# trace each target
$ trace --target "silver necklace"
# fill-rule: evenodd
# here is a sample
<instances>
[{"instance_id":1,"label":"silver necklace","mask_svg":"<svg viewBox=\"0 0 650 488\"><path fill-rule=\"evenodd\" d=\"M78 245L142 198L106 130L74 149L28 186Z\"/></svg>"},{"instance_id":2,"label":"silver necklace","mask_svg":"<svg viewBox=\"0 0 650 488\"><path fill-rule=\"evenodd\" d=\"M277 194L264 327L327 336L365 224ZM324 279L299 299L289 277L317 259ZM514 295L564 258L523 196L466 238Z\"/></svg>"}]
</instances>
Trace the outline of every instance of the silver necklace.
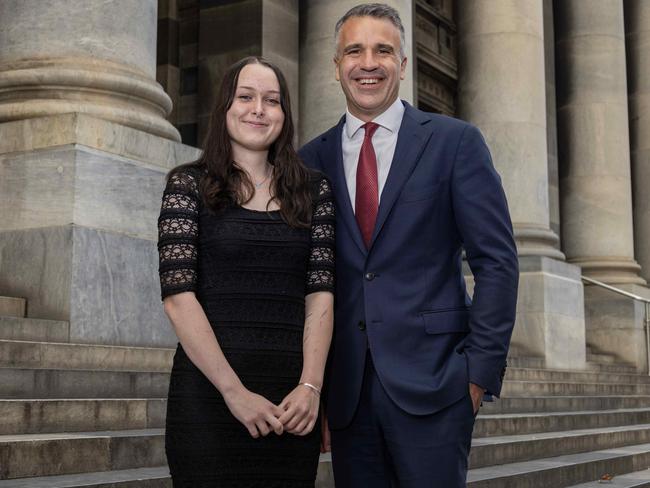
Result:
<instances>
[{"instance_id":1,"label":"silver necklace","mask_svg":"<svg viewBox=\"0 0 650 488\"><path fill-rule=\"evenodd\" d=\"M252 181L256 189L258 189L267 181L270 176L272 172L272 168L263 179L259 182Z\"/></svg>"}]
</instances>

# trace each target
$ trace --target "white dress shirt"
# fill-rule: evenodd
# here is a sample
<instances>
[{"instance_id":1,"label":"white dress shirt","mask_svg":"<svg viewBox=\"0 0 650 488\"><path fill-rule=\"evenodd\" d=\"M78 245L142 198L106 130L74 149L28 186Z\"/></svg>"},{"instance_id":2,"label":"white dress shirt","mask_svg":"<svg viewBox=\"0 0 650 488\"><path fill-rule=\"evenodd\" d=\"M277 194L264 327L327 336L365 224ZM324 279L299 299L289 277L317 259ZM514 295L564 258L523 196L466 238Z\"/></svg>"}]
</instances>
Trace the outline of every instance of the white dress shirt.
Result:
<instances>
[{"instance_id":1,"label":"white dress shirt","mask_svg":"<svg viewBox=\"0 0 650 488\"><path fill-rule=\"evenodd\" d=\"M379 201L381 203L381 194L385 185L395 151L399 130L405 109L401 101L398 97L395 102L385 111L372 121L379 125L372 138L372 142L377 161ZM359 155L366 131L361 128L364 122L353 115L347 110L345 124L342 131L342 148L344 172L353 212L355 209L356 185L356 177Z\"/></svg>"}]
</instances>

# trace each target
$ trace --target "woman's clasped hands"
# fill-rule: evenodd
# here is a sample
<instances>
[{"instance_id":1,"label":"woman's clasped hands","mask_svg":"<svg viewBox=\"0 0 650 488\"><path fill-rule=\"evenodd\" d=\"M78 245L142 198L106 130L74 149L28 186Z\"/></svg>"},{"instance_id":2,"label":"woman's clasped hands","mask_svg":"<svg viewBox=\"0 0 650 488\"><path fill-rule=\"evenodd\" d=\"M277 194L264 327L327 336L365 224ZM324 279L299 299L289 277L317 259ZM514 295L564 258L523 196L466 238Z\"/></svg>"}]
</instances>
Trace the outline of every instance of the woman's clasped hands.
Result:
<instances>
[{"instance_id":1,"label":"woman's clasped hands","mask_svg":"<svg viewBox=\"0 0 650 488\"><path fill-rule=\"evenodd\" d=\"M291 434L303 436L308 434L313 430L318 416L320 400L317 393L304 385L297 385L283 400L278 407L261 395L255 393L242 386L229 394L224 395L224 399L230 411L237 420L244 425L253 438L267 435L274 431L278 436L286 432Z\"/></svg>"}]
</instances>

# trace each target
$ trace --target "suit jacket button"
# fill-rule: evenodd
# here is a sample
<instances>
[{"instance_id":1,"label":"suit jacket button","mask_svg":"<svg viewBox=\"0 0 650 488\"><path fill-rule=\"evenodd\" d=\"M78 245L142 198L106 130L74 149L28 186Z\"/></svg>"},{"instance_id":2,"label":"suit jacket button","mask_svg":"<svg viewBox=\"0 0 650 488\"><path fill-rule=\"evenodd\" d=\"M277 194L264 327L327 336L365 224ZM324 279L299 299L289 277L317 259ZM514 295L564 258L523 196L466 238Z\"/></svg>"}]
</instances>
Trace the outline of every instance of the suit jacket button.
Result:
<instances>
[{"instance_id":1,"label":"suit jacket button","mask_svg":"<svg viewBox=\"0 0 650 488\"><path fill-rule=\"evenodd\" d=\"M358 322L358 328L362 331L366 329L366 326L365 321L362 320Z\"/></svg>"},{"instance_id":2,"label":"suit jacket button","mask_svg":"<svg viewBox=\"0 0 650 488\"><path fill-rule=\"evenodd\" d=\"M375 278L375 274L371 272L369 272L365 274L365 279L369 281L371 281Z\"/></svg>"}]
</instances>

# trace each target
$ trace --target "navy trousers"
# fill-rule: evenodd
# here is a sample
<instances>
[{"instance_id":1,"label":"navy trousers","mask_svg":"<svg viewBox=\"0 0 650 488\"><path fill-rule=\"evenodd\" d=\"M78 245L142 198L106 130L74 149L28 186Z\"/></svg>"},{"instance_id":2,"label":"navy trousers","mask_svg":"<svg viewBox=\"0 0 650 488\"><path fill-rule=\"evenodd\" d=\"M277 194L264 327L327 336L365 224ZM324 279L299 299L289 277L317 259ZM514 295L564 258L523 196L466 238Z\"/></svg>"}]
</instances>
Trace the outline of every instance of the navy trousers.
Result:
<instances>
[{"instance_id":1,"label":"navy trousers","mask_svg":"<svg viewBox=\"0 0 650 488\"><path fill-rule=\"evenodd\" d=\"M344 429L331 431L333 471L337 488L460 488L466 486L467 466L473 428L475 420L472 401L469 394L453 404L432 415L420 416L411 415L401 409L388 397L377 376L368 352L360 401L352 423Z\"/></svg>"}]
</instances>

